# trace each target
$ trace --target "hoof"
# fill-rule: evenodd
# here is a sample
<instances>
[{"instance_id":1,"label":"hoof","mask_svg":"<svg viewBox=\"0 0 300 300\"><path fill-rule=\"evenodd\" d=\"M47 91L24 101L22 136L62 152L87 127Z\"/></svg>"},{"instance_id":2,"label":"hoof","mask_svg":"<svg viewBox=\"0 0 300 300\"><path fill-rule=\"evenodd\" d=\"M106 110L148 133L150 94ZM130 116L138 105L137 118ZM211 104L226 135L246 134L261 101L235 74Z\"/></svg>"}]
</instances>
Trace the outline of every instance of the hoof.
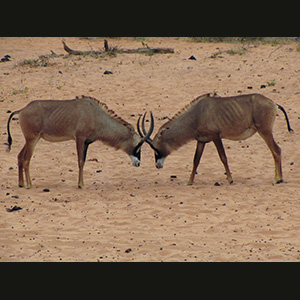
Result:
<instances>
[{"instance_id":1,"label":"hoof","mask_svg":"<svg viewBox=\"0 0 300 300\"><path fill-rule=\"evenodd\" d=\"M187 186L192 186L193 184L193 182L188 182L183 185Z\"/></svg>"},{"instance_id":2,"label":"hoof","mask_svg":"<svg viewBox=\"0 0 300 300\"><path fill-rule=\"evenodd\" d=\"M228 179L227 177L227 180L229 184L229 185L233 184L233 180L232 179Z\"/></svg>"}]
</instances>

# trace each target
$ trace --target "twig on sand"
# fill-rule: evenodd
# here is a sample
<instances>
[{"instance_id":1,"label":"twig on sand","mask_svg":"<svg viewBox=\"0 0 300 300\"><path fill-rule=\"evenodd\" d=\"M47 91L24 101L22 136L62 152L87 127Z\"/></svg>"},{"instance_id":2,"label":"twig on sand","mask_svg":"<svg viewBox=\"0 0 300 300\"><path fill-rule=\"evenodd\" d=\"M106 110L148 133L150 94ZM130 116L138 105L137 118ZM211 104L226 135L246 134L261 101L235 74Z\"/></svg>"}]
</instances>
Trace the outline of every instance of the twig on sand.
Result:
<instances>
[{"instance_id":1,"label":"twig on sand","mask_svg":"<svg viewBox=\"0 0 300 300\"><path fill-rule=\"evenodd\" d=\"M70 54L75 55L100 55L106 53L136 53L151 54L158 53L163 54L170 53L174 53L174 49L172 48L160 48L162 47L157 48L153 47L149 47L149 46L144 44L145 47L132 49L123 49L116 47L109 47L107 40L104 40L104 50L92 51L84 51L74 50L68 47L65 42L66 41L62 40L64 50Z\"/></svg>"}]
</instances>

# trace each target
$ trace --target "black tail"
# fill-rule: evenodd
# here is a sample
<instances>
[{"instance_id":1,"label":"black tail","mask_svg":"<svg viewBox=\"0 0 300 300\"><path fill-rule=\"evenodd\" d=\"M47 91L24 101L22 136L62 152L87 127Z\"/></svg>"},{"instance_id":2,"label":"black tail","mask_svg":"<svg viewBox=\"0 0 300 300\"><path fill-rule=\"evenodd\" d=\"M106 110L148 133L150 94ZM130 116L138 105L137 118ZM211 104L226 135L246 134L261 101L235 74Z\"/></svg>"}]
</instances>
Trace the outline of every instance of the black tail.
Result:
<instances>
[{"instance_id":1,"label":"black tail","mask_svg":"<svg viewBox=\"0 0 300 300\"><path fill-rule=\"evenodd\" d=\"M7 125L8 138L7 142L8 140L7 146L8 144L7 152L10 152L12 143L12 138L10 132L10 122L12 118L15 114L19 113L21 111L16 111L12 113L11 113L10 117L9 117Z\"/></svg>"},{"instance_id":2,"label":"black tail","mask_svg":"<svg viewBox=\"0 0 300 300\"><path fill-rule=\"evenodd\" d=\"M277 104L278 108L284 113L286 119L288 131L291 133L292 133L294 132L290 125L289 121L288 116L284 108L281 106Z\"/></svg>"}]
</instances>

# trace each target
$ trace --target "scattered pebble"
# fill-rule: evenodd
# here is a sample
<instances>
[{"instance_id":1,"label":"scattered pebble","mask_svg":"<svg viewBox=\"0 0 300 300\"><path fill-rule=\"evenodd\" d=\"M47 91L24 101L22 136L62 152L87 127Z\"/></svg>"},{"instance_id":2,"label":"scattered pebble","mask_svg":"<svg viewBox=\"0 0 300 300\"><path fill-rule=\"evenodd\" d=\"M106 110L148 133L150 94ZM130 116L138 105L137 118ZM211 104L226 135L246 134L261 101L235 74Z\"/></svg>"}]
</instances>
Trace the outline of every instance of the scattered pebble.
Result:
<instances>
[{"instance_id":1,"label":"scattered pebble","mask_svg":"<svg viewBox=\"0 0 300 300\"><path fill-rule=\"evenodd\" d=\"M2 58L1 58L0 62L5 62L10 61L9 57L10 58L12 57L10 55L6 55Z\"/></svg>"},{"instance_id":2,"label":"scattered pebble","mask_svg":"<svg viewBox=\"0 0 300 300\"><path fill-rule=\"evenodd\" d=\"M23 208L16 206L12 207L11 209L7 208L6 209L7 212L11 212L15 211L20 210Z\"/></svg>"}]
</instances>

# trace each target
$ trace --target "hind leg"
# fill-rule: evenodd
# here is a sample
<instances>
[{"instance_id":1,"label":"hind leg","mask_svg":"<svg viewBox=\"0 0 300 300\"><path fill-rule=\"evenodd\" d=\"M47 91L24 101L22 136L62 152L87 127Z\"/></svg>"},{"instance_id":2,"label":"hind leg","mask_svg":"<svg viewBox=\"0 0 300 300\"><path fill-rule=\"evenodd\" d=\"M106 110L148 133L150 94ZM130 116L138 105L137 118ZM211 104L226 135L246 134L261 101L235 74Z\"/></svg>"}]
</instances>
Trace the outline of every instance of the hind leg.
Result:
<instances>
[{"instance_id":1,"label":"hind leg","mask_svg":"<svg viewBox=\"0 0 300 300\"><path fill-rule=\"evenodd\" d=\"M18 155L18 183L19 187L23 187L25 186L24 182L23 165L24 154L26 150L26 145L24 145L24 146Z\"/></svg>"},{"instance_id":2,"label":"hind leg","mask_svg":"<svg viewBox=\"0 0 300 300\"><path fill-rule=\"evenodd\" d=\"M20 152L18 156L18 161L19 181L19 187L24 187L25 185L24 183L23 170L25 171L25 175L27 186L27 188L32 188L32 184L30 176L29 168L30 162L35 146L38 141L38 137L37 139L30 140L26 140L26 142L24 146Z\"/></svg>"},{"instance_id":3,"label":"hind leg","mask_svg":"<svg viewBox=\"0 0 300 300\"><path fill-rule=\"evenodd\" d=\"M275 165L275 183L279 183L283 182L282 172L281 155L281 149L277 144L275 141L271 130L268 130L264 131L258 131L260 135L264 140L269 148L273 156Z\"/></svg>"}]
</instances>

